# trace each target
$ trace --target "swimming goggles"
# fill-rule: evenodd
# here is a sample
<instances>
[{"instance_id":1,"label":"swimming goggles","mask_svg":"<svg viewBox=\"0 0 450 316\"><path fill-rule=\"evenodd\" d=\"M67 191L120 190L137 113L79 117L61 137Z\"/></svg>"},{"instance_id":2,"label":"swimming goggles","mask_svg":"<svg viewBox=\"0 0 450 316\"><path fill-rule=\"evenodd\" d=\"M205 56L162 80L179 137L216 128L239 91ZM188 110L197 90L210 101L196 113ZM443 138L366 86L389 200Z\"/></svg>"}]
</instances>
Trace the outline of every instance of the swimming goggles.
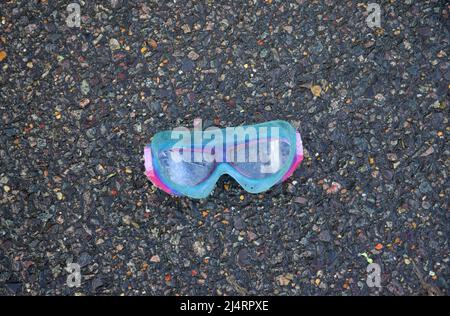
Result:
<instances>
[{"instance_id":1,"label":"swimming goggles","mask_svg":"<svg viewBox=\"0 0 450 316\"><path fill-rule=\"evenodd\" d=\"M152 139L151 143L144 147L144 156L146 176L157 187L170 194L179 196L183 195L193 198L204 198L210 194L221 175L227 174L234 178L245 190L251 193L259 193L267 190L291 176L294 171L303 159L303 148L300 134L286 121L277 120L254 125L222 128L209 128L205 130L190 130L182 128L157 133Z\"/></svg>"}]
</instances>

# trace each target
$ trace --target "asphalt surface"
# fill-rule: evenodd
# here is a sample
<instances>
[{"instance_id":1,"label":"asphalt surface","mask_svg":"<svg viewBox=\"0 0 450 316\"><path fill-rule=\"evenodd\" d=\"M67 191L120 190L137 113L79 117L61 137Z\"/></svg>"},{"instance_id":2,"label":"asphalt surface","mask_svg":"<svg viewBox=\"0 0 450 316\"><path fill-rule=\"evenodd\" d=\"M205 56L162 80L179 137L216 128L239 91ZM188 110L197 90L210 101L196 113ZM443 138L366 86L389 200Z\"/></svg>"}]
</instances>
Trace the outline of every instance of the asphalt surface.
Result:
<instances>
[{"instance_id":1,"label":"asphalt surface","mask_svg":"<svg viewBox=\"0 0 450 316\"><path fill-rule=\"evenodd\" d=\"M34 1L3 1L0 5L0 295L81 295L96 294L157 295L195 294L204 295L432 295L449 293L449 97L449 9L445 1L377 1L382 9L380 28L368 28L365 1L230 1L228 5L214 1L102 1L86 1L81 6L81 27L69 27L66 23L68 1ZM230 177L221 178L212 194L204 200L172 197L154 187L144 176L143 147L156 132L180 126L192 127L194 118L202 118L205 126L234 126L278 119L288 120L301 131L305 149L305 159L289 180L260 195L248 194ZM70 263L80 264L82 277L81 287L68 287L66 266ZM368 263L379 264L381 288L368 286Z\"/></svg>"}]
</instances>

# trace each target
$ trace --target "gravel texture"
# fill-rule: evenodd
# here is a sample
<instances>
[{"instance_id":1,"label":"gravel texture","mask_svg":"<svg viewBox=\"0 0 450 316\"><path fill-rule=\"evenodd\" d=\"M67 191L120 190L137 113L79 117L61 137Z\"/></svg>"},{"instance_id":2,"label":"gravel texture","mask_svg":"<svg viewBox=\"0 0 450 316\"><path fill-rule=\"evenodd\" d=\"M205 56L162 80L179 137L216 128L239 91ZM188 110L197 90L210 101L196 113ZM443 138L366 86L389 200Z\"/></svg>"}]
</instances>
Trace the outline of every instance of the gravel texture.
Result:
<instances>
[{"instance_id":1,"label":"gravel texture","mask_svg":"<svg viewBox=\"0 0 450 316\"><path fill-rule=\"evenodd\" d=\"M282 1L278 0L230 1L157 1L125 0L81 2L81 28L66 26L68 1L2 1L0 7L0 295L116 294L147 295L262 295L424 295L449 294L449 129L449 9L445 1L379 0L382 11L381 28L370 29L366 23L366 1ZM156 132L178 126L191 127L196 116L204 119L204 126L233 126L279 119L290 121L302 134L306 158L289 180L260 195L245 193L233 179L223 176L208 199L174 198L157 189L144 177L143 148ZM65 266L72 262L80 264L83 277L81 287L67 287ZM366 285L368 262L378 263L381 268L381 288Z\"/></svg>"}]
</instances>

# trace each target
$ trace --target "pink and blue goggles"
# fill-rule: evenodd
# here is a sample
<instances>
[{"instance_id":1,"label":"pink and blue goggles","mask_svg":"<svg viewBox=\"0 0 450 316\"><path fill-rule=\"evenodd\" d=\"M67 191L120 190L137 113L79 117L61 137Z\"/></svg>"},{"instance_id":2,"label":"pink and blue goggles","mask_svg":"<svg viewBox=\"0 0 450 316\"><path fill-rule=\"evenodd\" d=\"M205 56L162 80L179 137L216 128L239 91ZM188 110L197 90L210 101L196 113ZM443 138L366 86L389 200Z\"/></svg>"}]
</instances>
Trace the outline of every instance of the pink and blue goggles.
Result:
<instances>
[{"instance_id":1,"label":"pink and blue goggles","mask_svg":"<svg viewBox=\"0 0 450 316\"><path fill-rule=\"evenodd\" d=\"M294 171L303 159L303 149L300 134L286 121L278 120L259 124L221 129L214 128L203 131L191 131L186 129L158 132L152 139L151 143L145 146L144 151L145 168L147 177L157 187L172 195L183 195L193 198L204 198L210 194L221 175L227 174L234 178L245 190L251 193L259 193L267 190L291 176Z\"/></svg>"}]
</instances>

